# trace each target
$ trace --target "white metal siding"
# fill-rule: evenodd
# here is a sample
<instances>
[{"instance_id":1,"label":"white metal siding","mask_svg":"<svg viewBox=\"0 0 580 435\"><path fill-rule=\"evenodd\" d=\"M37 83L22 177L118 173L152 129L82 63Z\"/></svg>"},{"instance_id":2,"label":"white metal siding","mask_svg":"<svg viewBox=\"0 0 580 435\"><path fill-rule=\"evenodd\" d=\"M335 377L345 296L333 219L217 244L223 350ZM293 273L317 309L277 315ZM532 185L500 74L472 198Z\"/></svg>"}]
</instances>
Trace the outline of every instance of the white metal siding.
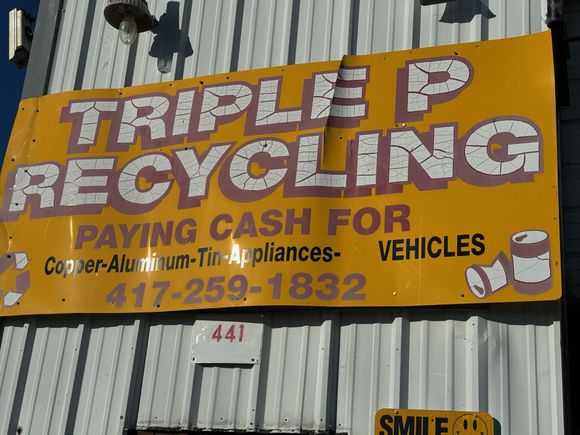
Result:
<instances>
[{"instance_id":1,"label":"white metal siding","mask_svg":"<svg viewBox=\"0 0 580 435\"><path fill-rule=\"evenodd\" d=\"M165 75L159 71L158 60L149 53L155 38L164 39L152 32L141 34L138 41L131 48L118 43L117 30L107 24L102 13L102 0L64 0L49 89L49 94L76 89L113 88L199 76L230 71L232 66L242 70L272 66L339 59L345 54L363 54L516 36L545 30L546 0L464 0L460 2L422 7L417 0L174 0L149 0L150 11L160 19L169 10L179 9L178 43L166 44L182 52L189 42L194 54L186 57L175 51L170 57L171 71ZM461 22L447 23L441 21L447 7L452 14L445 15ZM487 7L495 17L487 18L477 13ZM165 39L173 39L173 33L164 30Z\"/></svg>"},{"instance_id":2,"label":"white metal siding","mask_svg":"<svg viewBox=\"0 0 580 435\"><path fill-rule=\"evenodd\" d=\"M375 411L382 407L483 410L490 412L501 425L503 435L563 434L559 307L555 304L513 304L474 309L412 309L307 310L276 313L180 313L133 316L48 317L4 320L0 359L0 422L3 434L13 433L21 425L24 434L121 434L123 427L191 429L269 430L287 432L310 431L323 432L333 425L338 433L371 434ZM258 364L233 366L196 364L192 361L192 328L196 319L259 322L265 324L262 355Z\"/></svg>"},{"instance_id":3,"label":"white metal siding","mask_svg":"<svg viewBox=\"0 0 580 435\"><path fill-rule=\"evenodd\" d=\"M502 435L528 435L563 434L562 381L559 302L460 308L305 310L238 312L184 312L152 315L20 317L1 320L0 369L0 434L14 434L19 426L24 434L121 434L124 428L154 428L294 432L325 432L329 430L356 435L371 434L375 411L382 407L488 410L498 420ZM159 19L169 8L179 7L176 51L159 61L148 54L156 36L150 32L141 35L138 43L130 48L118 43L116 31L104 21L102 0L42 0L53 5L62 4L51 75L47 79L49 92L135 85L236 70L335 59L347 53L362 54L521 35L544 30L545 0L463 0L455 5L420 7L418 0L214 0L149 0L149 7ZM264 324L262 354L257 365L197 365L192 359L193 324L198 319L240 320ZM483 17L482 6L487 6L495 18ZM464 8L448 15L460 2ZM183 56L190 43L192 55Z\"/></svg>"}]
</instances>

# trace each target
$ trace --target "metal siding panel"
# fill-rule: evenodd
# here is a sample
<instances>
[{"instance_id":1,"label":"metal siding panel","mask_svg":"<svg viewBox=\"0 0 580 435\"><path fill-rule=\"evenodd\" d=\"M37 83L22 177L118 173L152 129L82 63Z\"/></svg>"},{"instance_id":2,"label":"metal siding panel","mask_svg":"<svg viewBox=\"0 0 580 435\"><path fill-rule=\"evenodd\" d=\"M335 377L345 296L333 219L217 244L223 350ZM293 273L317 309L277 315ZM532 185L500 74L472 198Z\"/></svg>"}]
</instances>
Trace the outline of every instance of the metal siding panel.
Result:
<instances>
[{"instance_id":1,"label":"metal siding panel","mask_svg":"<svg viewBox=\"0 0 580 435\"><path fill-rule=\"evenodd\" d=\"M132 374L138 364L138 336L144 332L143 319L129 320L112 317L96 317L90 326L90 331L85 344L83 367L78 369L83 374L77 386L80 390L79 398L74 415L74 434L80 434L121 433L126 426L126 422L130 415L129 395L132 390L131 386Z\"/></svg>"},{"instance_id":2,"label":"metal siding panel","mask_svg":"<svg viewBox=\"0 0 580 435\"><path fill-rule=\"evenodd\" d=\"M23 389L28 372L29 360L32 350L35 331L35 319L5 319L2 325L2 340L0 346L0 399L0 434L15 433L17 426L16 422L22 402Z\"/></svg>"},{"instance_id":3,"label":"metal siding panel","mask_svg":"<svg viewBox=\"0 0 580 435\"><path fill-rule=\"evenodd\" d=\"M192 56L186 58L184 62L184 72L183 77L194 77L198 76L197 69L198 62L203 61L200 57L202 20L207 19L204 13L205 0L194 1L191 7L190 21L189 22L191 27L188 29L189 37L193 52Z\"/></svg>"},{"instance_id":4,"label":"metal siding panel","mask_svg":"<svg viewBox=\"0 0 580 435\"><path fill-rule=\"evenodd\" d=\"M191 25L188 31L193 49L193 55L185 59L185 67L184 78L207 75L229 71L231 59L234 35L235 21L237 3L233 0L194 0Z\"/></svg>"},{"instance_id":5,"label":"metal siding panel","mask_svg":"<svg viewBox=\"0 0 580 435\"><path fill-rule=\"evenodd\" d=\"M562 355L561 326L560 322L555 322L546 328L546 334L548 337L548 348L545 350L549 360L548 371L545 379L549 378L549 395L549 399L550 413L541 414L546 424L542 426L542 430L553 435L564 433L565 429L563 415L564 403L562 365Z\"/></svg>"},{"instance_id":6,"label":"metal siding panel","mask_svg":"<svg viewBox=\"0 0 580 435\"><path fill-rule=\"evenodd\" d=\"M155 318L150 328L145 365L137 427L164 427L187 428L189 424L188 406L191 402L191 395L195 365L191 361L191 352L193 316L181 313L172 316L162 315Z\"/></svg>"},{"instance_id":7,"label":"metal siding panel","mask_svg":"<svg viewBox=\"0 0 580 435\"><path fill-rule=\"evenodd\" d=\"M260 408L257 421L258 427L267 430L295 431L300 430L325 430L327 423L327 387L330 368L331 337L336 323L333 314L326 312L311 311L293 315L268 316L266 325L269 332L265 336L264 350L262 364L268 364L260 385Z\"/></svg>"},{"instance_id":8,"label":"metal siding panel","mask_svg":"<svg viewBox=\"0 0 580 435\"><path fill-rule=\"evenodd\" d=\"M196 318L185 312L156 317L150 328L137 427L142 428L168 427L178 429L223 429L254 430L260 364L232 367L198 364L192 361L192 347L193 341L192 328ZM256 316L230 316L228 320L241 319L248 321L256 321ZM220 319L225 321L223 316L202 315L196 316L201 319Z\"/></svg>"},{"instance_id":9,"label":"metal siding panel","mask_svg":"<svg viewBox=\"0 0 580 435\"><path fill-rule=\"evenodd\" d=\"M374 411L381 407L405 407L489 410L500 422L505 434L562 433L561 363L559 349L558 304L538 304L532 314L517 306L485 311L439 310L425 313L420 310L361 310L292 312L262 317L270 332L266 334L261 363L250 368L194 365L190 360L193 318L186 314L157 316L148 331L145 370L137 374L142 385L137 428L213 429L307 431L323 430L334 422L327 420L329 406L338 408L337 432L370 433ZM74 433L121 433L128 403L138 401L128 382L135 363L136 334L145 334L144 328L117 320L103 324L97 320L91 327L79 321L76 327L67 327L47 319L48 323L39 327L35 338L23 402L23 409L17 419L19 425L33 433L64 433L64 428L74 423ZM332 330L341 324L337 398L329 392ZM78 410L72 414L66 398L73 395L74 370L83 370L82 380L75 381L80 391ZM77 368L75 355L82 344L83 329L90 329L86 355ZM235 321L256 319L256 315L223 315L211 318ZM10 328L4 325L3 349L13 348ZM6 372L11 373L4 353L0 353ZM2 390L12 391L3 381Z\"/></svg>"},{"instance_id":10,"label":"metal siding panel","mask_svg":"<svg viewBox=\"0 0 580 435\"><path fill-rule=\"evenodd\" d=\"M84 35L84 27L88 21L92 19L87 13L90 1L67 1L63 7L61 15L62 25L62 29L67 29L67 31L61 32L55 55L54 69L52 75L51 89L58 89L61 91L66 91L74 89L77 67L81 61L81 43L84 38L79 38L79 35Z\"/></svg>"},{"instance_id":11,"label":"metal siding panel","mask_svg":"<svg viewBox=\"0 0 580 435\"><path fill-rule=\"evenodd\" d=\"M397 2L393 0L383 1L369 0L371 1L361 3L359 7L359 17L356 36L356 54L374 53L388 51L392 51L394 46L393 40L395 35L395 10ZM388 21L386 26L383 17L387 17ZM401 47L404 49L410 47L411 40L408 46ZM413 29L411 24L407 29ZM408 4L408 0L403 1ZM405 4L405 10L408 5Z\"/></svg>"},{"instance_id":12,"label":"metal siding panel","mask_svg":"<svg viewBox=\"0 0 580 435\"><path fill-rule=\"evenodd\" d=\"M49 89L50 93L82 88L119 88L125 86L158 82L230 71L280 65L337 59L350 52L362 54L507 37L545 30L546 1L538 0L488 0L487 6L495 17L487 18L478 13L486 4L469 3L457 12L459 2L421 7L413 0L369 0L365 1L343 0L281 0L276 2L264 0L186 0L180 3L173 0L152 0L149 4L151 11L160 19L169 14L170 8L178 8L179 34L176 41L168 30L144 33L131 48L118 43L116 30L107 24L101 12L103 5L96 0L84 2L67 2L62 12ZM167 56L160 60L151 54L152 47L168 49ZM444 16L462 22L441 22Z\"/></svg>"},{"instance_id":13,"label":"metal siding panel","mask_svg":"<svg viewBox=\"0 0 580 435\"><path fill-rule=\"evenodd\" d=\"M408 383L409 361L407 353L409 344L404 342L408 329L408 322L394 313L386 313L379 319L369 319L366 314L343 313L340 340L341 344L339 380L337 432L356 428L363 433L371 433L374 422L374 411L382 407L403 407L401 389Z\"/></svg>"},{"instance_id":14,"label":"metal siding panel","mask_svg":"<svg viewBox=\"0 0 580 435\"><path fill-rule=\"evenodd\" d=\"M18 424L22 429L22 434L62 434L70 423L67 418L77 365L80 345L85 326L82 319L73 318L55 327L49 319L46 323L43 318L37 326L27 379L23 397L22 407L18 420Z\"/></svg>"},{"instance_id":15,"label":"metal siding panel","mask_svg":"<svg viewBox=\"0 0 580 435\"><path fill-rule=\"evenodd\" d=\"M340 59L343 55L348 54L350 32L349 28L351 7L350 0L302 0L300 4L297 38L295 63L304 63Z\"/></svg>"},{"instance_id":16,"label":"metal siding panel","mask_svg":"<svg viewBox=\"0 0 580 435\"><path fill-rule=\"evenodd\" d=\"M242 32L244 36L240 41L240 49L238 69L243 70L273 66L284 65L288 63L289 40L291 31L292 5L291 0L273 2L269 0L248 0L244 3Z\"/></svg>"},{"instance_id":17,"label":"metal siding panel","mask_svg":"<svg viewBox=\"0 0 580 435\"><path fill-rule=\"evenodd\" d=\"M89 26L90 32L83 34L83 47L87 48L80 56L81 63L75 67L70 66L71 69L77 70L77 78L75 81L75 88L90 89L104 87L113 87L112 81L112 77L109 73L110 70L108 62L102 62L103 56L111 52L113 39L115 32L106 22L102 13L98 13L98 8L96 7L95 0L91 0L93 7L93 16L87 16L86 26ZM65 89L56 88L55 92L59 92ZM80 80L80 86L77 84Z\"/></svg>"},{"instance_id":18,"label":"metal siding panel","mask_svg":"<svg viewBox=\"0 0 580 435\"><path fill-rule=\"evenodd\" d=\"M199 395L195 399L200 408L198 418L194 426L202 429L233 430L242 430L253 431L255 426L256 389L257 385L256 380L261 366L257 364L250 367L244 366L234 367L200 366L200 375L202 379L202 387Z\"/></svg>"},{"instance_id":19,"label":"metal siding panel","mask_svg":"<svg viewBox=\"0 0 580 435\"><path fill-rule=\"evenodd\" d=\"M416 310L395 314L403 317L404 333L402 343L389 343L388 339L398 327L396 317L377 312L368 311L362 316L347 312L343 313L341 341L337 431L355 434L372 433L374 412L380 407L474 410L489 411L499 422L503 434L520 435L552 433L563 433L560 348L554 345L559 338L559 304L516 305L512 304L495 310L451 310L422 313ZM400 351L402 357L401 369L393 373L390 366ZM400 390L380 394L381 389ZM391 383L393 375L401 381ZM388 399L399 396L399 402Z\"/></svg>"},{"instance_id":20,"label":"metal siding panel","mask_svg":"<svg viewBox=\"0 0 580 435\"><path fill-rule=\"evenodd\" d=\"M35 35L42 35L42 37L33 38L30 57L27 67L26 76L23 89L22 98L31 98L43 95L50 91L48 85L51 75L51 71L54 60L54 55L58 39L58 30L60 27L60 19L62 7L64 0L43 0L39 6L38 11L37 22L35 26Z\"/></svg>"}]
</instances>

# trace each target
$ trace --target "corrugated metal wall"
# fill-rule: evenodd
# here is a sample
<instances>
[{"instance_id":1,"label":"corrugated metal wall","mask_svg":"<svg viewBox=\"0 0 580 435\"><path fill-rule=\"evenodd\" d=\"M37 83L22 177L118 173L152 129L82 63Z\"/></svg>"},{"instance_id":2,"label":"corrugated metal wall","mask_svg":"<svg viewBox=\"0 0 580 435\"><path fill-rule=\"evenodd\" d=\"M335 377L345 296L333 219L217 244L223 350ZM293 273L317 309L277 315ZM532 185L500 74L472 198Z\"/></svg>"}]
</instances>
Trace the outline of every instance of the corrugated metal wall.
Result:
<instances>
[{"instance_id":1,"label":"corrugated metal wall","mask_svg":"<svg viewBox=\"0 0 580 435\"><path fill-rule=\"evenodd\" d=\"M149 0L150 9L162 22L156 32L142 34L138 42L129 48L119 43L116 30L107 24L102 13L104 0L62 1L59 34L49 79L49 93L78 89L121 87L225 72L288 64L340 59L344 54L362 54L507 37L532 33L545 30L546 0L464 0L443 5L420 7L418 0L158 0Z\"/></svg>"},{"instance_id":2,"label":"corrugated metal wall","mask_svg":"<svg viewBox=\"0 0 580 435\"><path fill-rule=\"evenodd\" d=\"M452 309L289 310L227 313L192 312L127 316L53 316L3 319L0 351L0 434L62 434L121 434L125 428L156 428L293 432L336 432L357 435L372 434L374 414L381 407L482 410L491 412L504 435L529 435L564 434L559 302ZM545 0L466 0L422 8L417 0L212 0L149 0L150 7L162 23L156 34L146 33L130 49L118 43L116 31L103 21L103 0L43 0L33 49L31 63L44 58L47 73L42 76L42 68L28 69L26 96L40 90L51 93L83 88L120 87L236 70L340 58L345 53L369 53L521 35L544 30ZM194 323L202 318L263 323L261 356L256 364L224 365L198 364L192 359ZM58 36L51 47L47 22L58 26Z\"/></svg>"},{"instance_id":3,"label":"corrugated metal wall","mask_svg":"<svg viewBox=\"0 0 580 435\"><path fill-rule=\"evenodd\" d=\"M268 430L287 432L309 431L322 432L333 426L338 433L371 434L375 411L382 407L484 410L490 412L502 426L501 434L538 435L563 434L560 335L557 305L525 304L472 309L454 309L289 311L281 313L180 313L143 316L106 316L14 318L4 319L0 361L0 425L3 434L14 434L18 426L24 434L121 434L124 427L150 428ZM264 325L260 363L252 365L196 365L192 360L194 322L201 319L258 322Z\"/></svg>"}]
</instances>

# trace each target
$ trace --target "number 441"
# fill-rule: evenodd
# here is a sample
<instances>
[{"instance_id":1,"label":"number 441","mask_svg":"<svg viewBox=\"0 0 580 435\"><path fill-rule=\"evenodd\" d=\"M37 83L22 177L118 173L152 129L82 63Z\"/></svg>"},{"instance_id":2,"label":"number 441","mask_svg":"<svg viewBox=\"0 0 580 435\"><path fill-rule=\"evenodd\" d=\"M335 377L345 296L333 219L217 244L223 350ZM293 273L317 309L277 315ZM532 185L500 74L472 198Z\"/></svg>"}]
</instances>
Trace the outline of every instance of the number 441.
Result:
<instances>
[{"instance_id":1,"label":"number 441","mask_svg":"<svg viewBox=\"0 0 580 435\"><path fill-rule=\"evenodd\" d=\"M244 338L244 324L237 325L232 325L226 330L227 325L218 324L212 334L211 339L219 343L222 339L229 341L231 344L235 341L242 342Z\"/></svg>"}]
</instances>

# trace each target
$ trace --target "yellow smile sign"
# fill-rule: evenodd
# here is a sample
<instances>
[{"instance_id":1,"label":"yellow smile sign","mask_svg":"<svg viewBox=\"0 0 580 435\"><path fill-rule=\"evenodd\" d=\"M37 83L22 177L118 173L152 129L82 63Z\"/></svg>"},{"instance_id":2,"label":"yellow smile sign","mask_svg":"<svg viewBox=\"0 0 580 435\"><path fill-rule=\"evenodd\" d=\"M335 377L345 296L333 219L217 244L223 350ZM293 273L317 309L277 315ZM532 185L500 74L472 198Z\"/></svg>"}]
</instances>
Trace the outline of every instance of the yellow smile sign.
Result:
<instances>
[{"instance_id":1,"label":"yellow smile sign","mask_svg":"<svg viewBox=\"0 0 580 435\"><path fill-rule=\"evenodd\" d=\"M494 420L488 413L482 412L450 411L418 410L380 409L375 415L375 435L490 435L494 435Z\"/></svg>"}]
</instances>

